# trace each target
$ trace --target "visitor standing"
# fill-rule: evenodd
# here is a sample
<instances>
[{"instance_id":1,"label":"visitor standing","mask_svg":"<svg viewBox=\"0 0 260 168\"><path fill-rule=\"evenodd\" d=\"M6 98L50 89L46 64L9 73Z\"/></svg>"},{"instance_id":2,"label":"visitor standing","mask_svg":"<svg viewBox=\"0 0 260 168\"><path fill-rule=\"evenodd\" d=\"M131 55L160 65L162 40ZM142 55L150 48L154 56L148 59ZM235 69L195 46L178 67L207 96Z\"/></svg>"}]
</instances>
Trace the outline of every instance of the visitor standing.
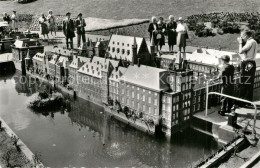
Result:
<instances>
[{"instance_id":1,"label":"visitor standing","mask_svg":"<svg viewBox=\"0 0 260 168\"><path fill-rule=\"evenodd\" d=\"M156 40L157 30L158 28L157 21L156 17L153 16L151 20L151 23L149 25L148 30L150 37L150 41L152 40L152 36L156 45L157 44Z\"/></svg>"},{"instance_id":2,"label":"visitor standing","mask_svg":"<svg viewBox=\"0 0 260 168\"><path fill-rule=\"evenodd\" d=\"M186 25L185 26L184 21L182 17L179 17L177 26L176 31L178 33L177 38L177 46L179 49L179 63L181 66L182 60L183 59L184 61L186 53L185 52L186 44L186 40L188 37L188 29ZM181 50L183 47L184 55L183 53L183 58L181 58Z\"/></svg>"},{"instance_id":3,"label":"visitor standing","mask_svg":"<svg viewBox=\"0 0 260 168\"><path fill-rule=\"evenodd\" d=\"M160 17L158 22L157 25L158 29L157 30L157 35L156 37L157 41L157 45L161 46L160 47L160 51L161 50L163 45L165 45L165 37L166 25L165 25L163 17Z\"/></svg>"},{"instance_id":4,"label":"visitor standing","mask_svg":"<svg viewBox=\"0 0 260 168\"><path fill-rule=\"evenodd\" d=\"M9 31L11 28L11 18L5 11L3 14L3 21L7 22L9 27L8 28Z\"/></svg>"},{"instance_id":5,"label":"visitor standing","mask_svg":"<svg viewBox=\"0 0 260 168\"><path fill-rule=\"evenodd\" d=\"M46 36L49 40L48 33L49 35L48 23L47 19L43 13L39 19L40 29L41 34L42 34L45 40Z\"/></svg>"},{"instance_id":6,"label":"visitor standing","mask_svg":"<svg viewBox=\"0 0 260 168\"><path fill-rule=\"evenodd\" d=\"M256 41L252 38L253 32L249 30L246 30L241 33L241 37L237 39L239 43L239 52L241 56L242 61L240 67L241 76L239 86L239 97L247 100L252 101L253 97L254 79L255 78L256 66L255 58L257 53L258 47L258 45ZM244 46L242 45L243 41L246 42ZM242 103L243 104L240 103L241 106L245 105Z\"/></svg>"},{"instance_id":7,"label":"visitor standing","mask_svg":"<svg viewBox=\"0 0 260 168\"><path fill-rule=\"evenodd\" d=\"M221 70L217 78L222 80L221 93L224 94L232 96L234 91L234 73L235 69L233 65L229 64L230 60L230 57L226 55L225 55L221 57L222 63L223 65ZM226 97L221 97L221 109L218 114L225 115L225 113L230 113L231 111L232 105L233 107L232 101L233 103L232 99L230 99Z\"/></svg>"},{"instance_id":8,"label":"visitor standing","mask_svg":"<svg viewBox=\"0 0 260 168\"><path fill-rule=\"evenodd\" d=\"M76 27L77 31L76 29L77 35L77 44L79 48L81 44L81 37L84 45L85 41L86 43L85 30L85 25L86 27L85 19L82 18L82 14L81 12L78 16L78 17L76 21Z\"/></svg>"},{"instance_id":9,"label":"visitor standing","mask_svg":"<svg viewBox=\"0 0 260 168\"><path fill-rule=\"evenodd\" d=\"M67 50L69 47L69 42L71 46L71 49L73 49L73 38L75 37L74 28L74 23L72 19L70 18L71 14L69 11L67 14L66 12L66 17L63 21L63 32L65 36L66 40ZM70 39L70 43L69 41Z\"/></svg>"},{"instance_id":10,"label":"visitor standing","mask_svg":"<svg viewBox=\"0 0 260 168\"><path fill-rule=\"evenodd\" d=\"M12 29L16 32L18 32L18 19L16 11L13 11L13 13L11 17L12 23Z\"/></svg>"},{"instance_id":11,"label":"visitor standing","mask_svg":"<svg viewBox=\"0 0 260 168\"><path fill-rule=\"evenodd\" d=\"M167 27L168 40L169 50L171 52L172 52L174 48L174 44L175 46L176 44L177 33L176 32L177 24L174 19L174 17L175 16L171 15L169 17L169 22L168 22L166 27Z\"/></svg>"},{"instance_id":12,"label":"visitor standing","mask_svg":"<svg viewBox=\"0 0 260 168\"><path fill-rule=\"evenodd\" d=\"M53 31L56 37L57 26L56 25L56 20L54 16L53 17L53 12L54 11L50 10L49 9L47 18L49 25L49 30L51 33L51 35L53 35L52 33Z\"/></svg>"}]
</instances>

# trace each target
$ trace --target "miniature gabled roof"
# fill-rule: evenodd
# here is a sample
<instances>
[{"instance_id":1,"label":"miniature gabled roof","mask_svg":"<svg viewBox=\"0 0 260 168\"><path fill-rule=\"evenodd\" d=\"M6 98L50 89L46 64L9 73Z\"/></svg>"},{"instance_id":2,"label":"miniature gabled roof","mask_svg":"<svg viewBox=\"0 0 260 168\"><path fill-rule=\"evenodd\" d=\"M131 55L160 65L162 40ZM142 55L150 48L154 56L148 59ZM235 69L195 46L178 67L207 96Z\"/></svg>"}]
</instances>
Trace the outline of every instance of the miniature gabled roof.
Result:
<instances>
[{"instance_id":1,"label":"miniature gabled roof","mask_svg":"<svg viewBox=\"0 0 260 168\"><path fill-rule=\"evenodd\" d=\"M122 59L126 59L130 61L132 61L132 55L133 55L132 51L132 47L134 44L136 39L137 49L137 53L139 52L142 42L145 41L144 38L138 37L129 36L117 35L113 34L109 42L108 47L109 48L107 52L113 57L111 58L117 58L117 59L121 58ZM112 49L114 48L115 50L113 51Z\"/></svg>"},{"instance_id":2,"label":"miniature gabled roof","mask_svg":"<svg viewBox=\"0 0 260 168\"><path fill-rule=\"evenodd\" d=\"M212 66L220 64L219 63L219 58L214 55L210 54L206 49L198 49L196 50L191 54L187 53L186 54L186 58L188 61L188 62L190 61L200 63L207 64Z\"/></svg>"},{"instance_id":3,"label":"miniature gabled roof","mask_svg":"<svg viewBox=\"0 0 260 168\"><path fill-rule=\"evenodd\" d=\"M101 63L92 61L93 62L87 63L86 63L77 71L80 73L87 74L85 75L92 76L97 78L101 78Z\"/></svg>"},{"instance_id":4,"label":"miniature gabled roof","mask_svg":"<svg viewBox=\"0 0 260 168\"><path fill-rule=\"evenodd\" d=\"M63 56L69 56L73 55L73 51L71 50L60 48L54 48L51 52L55 54L59 54Z\"/></svg>"},{"instance_id":5,"label":"miniature gabled roof","mask_svg":"<svg viewBox=\"0 0 260 168\"><path fill-rule=\"evenodd\" d=\"M56 64L56 63L58 60L58 55L54 54L53 53L51 60L48 62L51 64Z\"/></svg>"},{"instance_id":6,"label":"miniature gabled roof","mask_svg":"<svg viewBox=\"0 0 260 168\"><path fill-rule=\"evenodd\" d=\"M33 57L32 59L35 60L43 62L44 60L45 53L36 53Z\"/></svg>"},{"instance_id":7,"label":"miniature gabled roof","mask_svg":"<svg viewBox=\"0 0 260 168\"><path fill-rule=\"evenodd\" d=\"M156 68L148 66L142 65L139 67L136 65L132 65L134 66L129 66L126 71L123 75L119 80L124 82L128 82L142 87L151 89L152 90L159 91L163 90L168 89L168 86L166 84L162 84L161 81L161 77L162 73L166 73L167 71L163 69Z\"/></svg>"},{"instance_id":8,"label":"miniature gabled roof","mask_svg":"<svg viewBox=\"0 0 260 168\"><path fill-rule=\"evenodd\" d=\"M68 57L64 56L60 56L58 59L57 63L55 64L58 66L62 67L62 66L66 68L67 67L69 62Z\"/></svg>"},{"instance_id":9,"label":"miniature gabled roof","mask_svg":"<svg viewBox=\"0 0 260 168\"><path fill-rule=\"evenodd\" d=\"M125 72L126 72L127 68L122 67L118 67L118 69L114 68L109 78L109 79L114 81L119 82L119 78L122 77Z\"/></svg>"},{"instance_id":10,"label":"miniature gabled roof","mask_svg":"<svg viewBox=\"0 0 260 168\"><path fill-rule=\"evenodd\" d=\"M25 38L26 39L17 39L13 45L17 48L30 47L37 46L37 45L39 42L37 40Z\"/></svg>"}]
</instances>

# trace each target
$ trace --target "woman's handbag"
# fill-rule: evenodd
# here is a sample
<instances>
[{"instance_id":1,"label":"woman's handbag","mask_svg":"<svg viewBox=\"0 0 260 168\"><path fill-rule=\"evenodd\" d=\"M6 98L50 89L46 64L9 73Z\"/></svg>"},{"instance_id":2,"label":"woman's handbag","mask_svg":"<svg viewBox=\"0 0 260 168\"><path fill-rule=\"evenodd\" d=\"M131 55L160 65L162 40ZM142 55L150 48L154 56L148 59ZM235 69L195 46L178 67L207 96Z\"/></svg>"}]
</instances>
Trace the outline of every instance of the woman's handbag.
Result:
<instances>
[{"instance_id":1,"label":"woman's handbag","mask_svg":"<svg viewBox=\"0 0 260 168\"><path fill-rule=\"evenodd\" d=\"M160 33L159 32L156 36L156 39L161 39L162 37Z\"/></svg>"}]
</instances>

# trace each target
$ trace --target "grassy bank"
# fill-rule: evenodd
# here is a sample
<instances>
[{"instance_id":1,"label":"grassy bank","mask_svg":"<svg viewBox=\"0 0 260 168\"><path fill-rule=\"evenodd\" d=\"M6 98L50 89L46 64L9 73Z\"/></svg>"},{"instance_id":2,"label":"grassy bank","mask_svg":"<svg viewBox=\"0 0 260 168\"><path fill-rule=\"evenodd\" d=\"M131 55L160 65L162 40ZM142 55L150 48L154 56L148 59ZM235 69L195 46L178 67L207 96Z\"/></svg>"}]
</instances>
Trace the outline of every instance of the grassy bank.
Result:
<instances>
[{"instance_id":1,"label":"grassy bank","mask_svg":"<svg viewBox=\"0 0 260 168\"><path fill-rule=\"evenodd\" d=\"M31 163L30 162L22 152L18 152L16 148L13 144L14 142L5 131L6 130L2 129L0 131L0 167L22 167L29 168L31 167Z\"/></svg>"}]
</instances>

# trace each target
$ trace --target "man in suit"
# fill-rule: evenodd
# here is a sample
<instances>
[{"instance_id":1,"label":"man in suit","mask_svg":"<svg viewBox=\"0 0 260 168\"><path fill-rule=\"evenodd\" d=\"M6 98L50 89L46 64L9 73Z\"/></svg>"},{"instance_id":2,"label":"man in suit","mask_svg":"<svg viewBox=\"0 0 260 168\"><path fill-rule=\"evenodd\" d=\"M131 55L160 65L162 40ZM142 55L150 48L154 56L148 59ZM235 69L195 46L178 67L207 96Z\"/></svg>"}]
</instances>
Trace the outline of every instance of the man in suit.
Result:
<instances>
[{"instance_id":1,"label":"man in suit","mask_svg":"<svg viewBox=\"0 0 260 168\"><path fill-rule=\"evenodd\" d=\"M221 93L232 96L234 91L234 73L235 69L233 65L229 64L230 58L229 56L225 55L221 57L223 64L222 68L218 76L218 78L222 80L222 84ZM230 113L231 111L232 105L233 107L232 101L233 103L232 99L230 99L225 97L221 97L221 109L219 112L220 115L225 115L225 113Z\"/></svg>"},{"instance_id":2,"label":"man in suit","mask_svg":"<svg viewBox=\"0 0 260 168\"><path fill-rule=\"evenodd\" d=\"M82 14L81 12L78 16L77 20L76 21L76 26L77 32L76 30L77 34L77 44L79 48L81 44L81 37L84 44L86 41L85 32L85 28L86 24L84 19L82 18Z\"/></svg>"},{"instance_id":3,"label":"man in suit","mask_svg":"<svg viewBox=\"0 0 260 168\"><path fill-rule=\"evenodd\" d=\"M63 32L66 38L66 44L68 49L69 47L69 42L71 45L71 49L73 49L73 38L75 37L74 28L74 23L72 19L70 18L71 14L71 13L68 12L66 15L66 19L63 20ZM69 41L70 39L70 43Z\"/></svg>"}]
</instances>

